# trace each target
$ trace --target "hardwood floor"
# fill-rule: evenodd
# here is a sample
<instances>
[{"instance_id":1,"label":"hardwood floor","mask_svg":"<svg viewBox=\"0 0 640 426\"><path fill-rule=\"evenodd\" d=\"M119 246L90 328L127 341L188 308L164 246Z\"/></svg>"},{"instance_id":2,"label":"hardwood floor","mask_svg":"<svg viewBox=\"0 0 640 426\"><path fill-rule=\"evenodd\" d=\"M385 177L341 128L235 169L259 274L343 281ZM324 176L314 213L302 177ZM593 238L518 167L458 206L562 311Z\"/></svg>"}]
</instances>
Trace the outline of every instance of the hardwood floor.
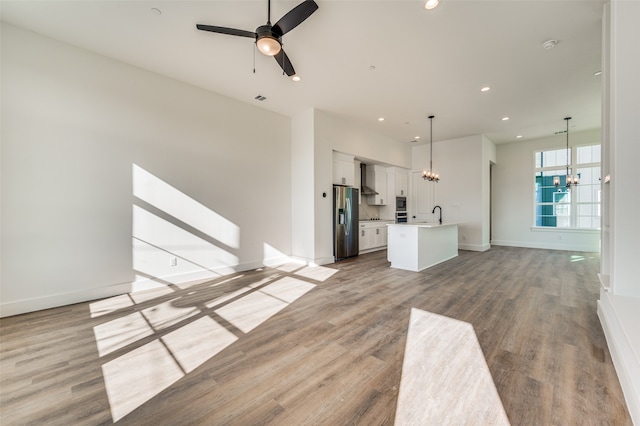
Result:
<instances>
[{"instance_id":1,"label":"hardwood floor","mask_svg":"<svg viewBox=\"0 0 640 426\"><path fill-rule=\"evenodd\" d=\"M459 257L419 273L389 269L385 251L367 254L325 267L303 268L291 265L236 274L216 280L47 310L0 320L0 424L35 424L174 424L381 425L394 423L411 309L415 308L472 324L509 422L514 425L631 425L630 420L596 312L598 254L500 247L482 253L461 251ZM443 390L442 397L459 398Z\"/></svg>"}]
</instances>

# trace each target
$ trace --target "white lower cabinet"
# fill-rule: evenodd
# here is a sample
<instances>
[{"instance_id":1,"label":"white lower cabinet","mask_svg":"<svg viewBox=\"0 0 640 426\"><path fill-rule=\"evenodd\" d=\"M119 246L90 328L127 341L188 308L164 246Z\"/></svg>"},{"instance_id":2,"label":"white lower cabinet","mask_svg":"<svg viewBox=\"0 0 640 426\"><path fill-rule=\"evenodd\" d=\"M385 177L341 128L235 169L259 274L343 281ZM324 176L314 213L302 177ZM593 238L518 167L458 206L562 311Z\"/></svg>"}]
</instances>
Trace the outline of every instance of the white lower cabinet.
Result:
<instances>
[{"instance_id":1,"label":"white lower cabinet","mask_svg":"<svg viewBox=\"0 0 640 426\"><path fill-rule=\"evenodd\" d=\"M373 246L373 238L372 240L373 233L373 229L364 227L364 225L360 225L359 246L359 251L362 252L369 249Z\"/></svg>"},{"instance_id":2,"label":"white lower cabinet","mask_svg":"<svg viewBox=\"0 0 640 426\"><path fill-rule=\"evenodd\" d=\"M387 238L388 234L387 225L389 223L394 223L391 221L372 221L370 222L360 222L359 227L359 251L362 252L372 251L376 250L383 249L387 246Z\"/></svg>"},{"instance_id":3,"label":"white lower cabinet","mask_svg":"<svg viewBox=\"0 0 640 426\"><path fill-rule=\"evenodd\" d=\"M374 241L374 247L388 246L387 245L387 227L386 225L383 227L375 228Z\"/></svg>"}]
</instances>

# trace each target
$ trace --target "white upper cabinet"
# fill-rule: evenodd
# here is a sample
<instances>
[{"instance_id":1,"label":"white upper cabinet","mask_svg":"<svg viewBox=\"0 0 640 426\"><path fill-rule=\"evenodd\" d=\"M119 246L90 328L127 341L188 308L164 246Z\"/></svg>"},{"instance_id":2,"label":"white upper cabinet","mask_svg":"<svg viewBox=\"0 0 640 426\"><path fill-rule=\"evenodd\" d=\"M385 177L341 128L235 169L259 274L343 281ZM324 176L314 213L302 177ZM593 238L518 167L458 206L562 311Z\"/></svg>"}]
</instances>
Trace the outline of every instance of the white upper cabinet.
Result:
<instances>
[{"instance_id":1,"label":"white upper cabinet","mask_svg":"<svg viewBox=\"0 0 640 426\"><path fill-rule=\"evenodd\" d=\"M408 172L396 169L395 176L395 197L407 197L408 193Z\"/></svg>"},{"instance_id":2,"label":"white upper cabinet","mask_svg":"<svg viewBox=\"0 0 640 426\"><path fill-rule=\"evenodd\" d=\"M408 170L403 168L393 167L387 168L388 180L388 190L390 196L399 197L408 197Z\"/></svg>"},{"instance_id":3,"label":"white upper cabinet","mask_svg":"<svg viewBox=\"0 0 640 426\"><path fill-rule=\"evenodd\" d=\"M368 165L366 173L367 175L367 184L379 194L373 196L369 196L368 203L370 205L385 205L388 203L387 176L386 168L378 165Z\"/></svg>"},{"instance_id":4,"label":"white upper cabinet","mask_svg":"<svg viewBox=\"0 0 640 426\"><path fill-rule=\"evenodd\" d=\"M345 154L333 151L333 184L351 186L355 186L354 159L354 155Z\"/></svg>"}]
</instances>

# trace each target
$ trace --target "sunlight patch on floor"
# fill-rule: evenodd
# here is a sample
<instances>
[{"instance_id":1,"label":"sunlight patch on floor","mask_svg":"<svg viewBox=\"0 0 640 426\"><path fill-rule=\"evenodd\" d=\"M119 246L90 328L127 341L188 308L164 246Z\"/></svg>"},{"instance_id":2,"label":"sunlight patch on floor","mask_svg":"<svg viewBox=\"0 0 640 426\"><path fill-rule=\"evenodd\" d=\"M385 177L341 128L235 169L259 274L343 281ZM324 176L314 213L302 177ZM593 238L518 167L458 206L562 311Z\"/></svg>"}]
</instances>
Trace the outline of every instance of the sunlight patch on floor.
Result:
<instances>
[{"instance_id":1,"label":"sunlight patch on floor","mask_svg":"<svg viewBox=\"0 0 640 426\"><path fill-rule=\"evenodd\" d=\"M322 282L326 281L328 279L335 274L339 270L321 266L309 266L295 272L296 275L307 278Z\"/></svg>"},{"instance_id":2,"label":"sunlight patch on floor","mask_svg":"<svg viewBox=\"0 0 640 426\"><path fill-rule=\"evenodd\" d=\"M102 365L103 376L114 423L135 409L183 377L184 373L176 363L165 346L159 340L155 340Z\"/></svg>"},{"instance_id":3,"label":"sunlight patch on floor","mask_svg":"<svg viewBox=\"0 0 640 426\"><path fill-rule=\"evenodd\" d=\"M89 306L91 314L91 318L95 318L104 315L132 306L134 305L128 294L124 294L93 302Z\"/></svg>"},{"instance_id":4,"label":"sunlight patch on floor","mask_svg":"<svg viewBox=\"0 0 640 426\"><path fill-rule=\"evenodd\" d=\"M181 298L176 298L153 306L142 310L142 313L148 322L150 323L154 330L162 330L185 320L201 312L200 310L192 306L188 305L184 307L180 306Z\"/></svg>"},{"instance_id":5,"label":"sunlight patch on floor","mask_svg":"<svg viewBox=\"0 0 640 426\"><path fill-rule=\"evenodd\" d=\"M236 329L228 329L207 314L207 310L193 306L182 297L161 301L138 311L124 315L95 326L94 331L98 352L101 357L111 354L120 355L102 365L103 376L114 422L119 420L219 353L238 339L241 333L248 333L288 306L317 285L292 277L283 276L278 273L221 296L205 304L207 309L218 308L214 312ZM174 292L169 287L134 294L119 296L91 304L92 315L98 316L113 313L120 309L129 309L141 301L150 302L156 297L163 297ZM159 334L153 341L134 347L140 340ZM166 333L166 329L180 327Z\"/></svg>"},{"instance_id":6,"label":"sunlight patch on floor","mask_svg":"<svg viewBox=\"0 0 640 426\"><path fill-rule=\"evenodd\" d=\"M248 333L268 319L279 312L291 303L316 286L310 283L292 278L285 277L271 284L240 299L232 302L216 310L215 313L219 315L243 332Z\"/></svg>"},{"instance_id":7,"label":"sunlight patch on floor","mask_svg":"<svg viewBox=\"0 0 640 426\"><path fill-rule=\"evenodd\" d=\"M238 339L235 335L209 317L205 316L160 338L166 345L177 361L186 373L189 373Z\"/></svg>"},{"instance_id":8,"label":"sunlight patch on floor","mask_svg":"<svg viewBox=\"0 0 640 426\"><path fill-rule=\"evenodd\" d=\"M153 331L140 312L134 312L94 327L94 333L99 355L104 356L128 345L136 342L145 337L152 335Z\"/></svg>"},{"instance_id":9,"label":"sunlight patch on floor","mask_svg":"<svg viewBox=\"0 0 640 426\"><path fill-rule=\"evenodd\" d=\"M403 364L395 421L396 425L459 425L466 424L489 425L510 425L475 333L471 324L414 308L412 308Z\"/></svg>"}]
</instances>

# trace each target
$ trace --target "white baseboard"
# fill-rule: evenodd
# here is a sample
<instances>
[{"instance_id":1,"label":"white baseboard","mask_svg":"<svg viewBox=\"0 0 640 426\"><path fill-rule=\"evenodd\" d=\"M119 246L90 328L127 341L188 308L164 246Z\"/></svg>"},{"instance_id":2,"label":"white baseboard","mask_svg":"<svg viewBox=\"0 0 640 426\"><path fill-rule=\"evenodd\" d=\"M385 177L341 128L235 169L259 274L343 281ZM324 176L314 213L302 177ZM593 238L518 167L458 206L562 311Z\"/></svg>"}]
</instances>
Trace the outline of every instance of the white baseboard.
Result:
<instances>
[{"instance_id":1,"label":"white baseboard","mask_svg":"<svg viewBox=\"0 0 640 426\"><path fill-rule=\"evenodd\" d=\"M359 254L365 254L378 251L385 250L387 249L387 245L383 246L375 247L359 251Z\"/></svg>"},{"instance_id":2,"label":"white baseboard","mask_svg":"<svg viewBox=\"0 0 640 426\"><path fill-rule=\"evenodd\" d=\"M96 288L85 289L78 291L57 294L9 302L0 304L0 317L6 317L47 309L114 296L130 292L131 288L131 283L122 283L118 284Z\"/></svg>"},{"instance_id":3,"label":"white baseboard","mask_svg":"<svg viewBox=\"0 0 640 426\"><path fill-rule=\"evenodd\" d=\"M610 294L605 291L601 291L600 299L597 306L597 313L602 326L617 375L620 382L630 415L634 424L640 425L640 342L636 335L629 333L635 333L638 326L635 313L640 307L640 299L622 298ZM624 315L626 310L630 315Z\"/></svg>"},{"instance_id":4,"label":"white baseboard","mask_svg":"<svg viewBox=\"0 0 640 426\"><path fill-rule=\"evenodd\" d=\"M482 252L489 250L492 246L489 244L482 245L474 244L458 244L458 248L461 250L477 251Z\"/></svg>"},{"instance_id":5,"label":"white baseboard","mask_svg":"<svg viewBox=\"0 0 640 426\"><path fill-rule=\"evenodd\" d=\"M173 283L183 283L201 280L208 280L238 272L256 269L266 266L281 265L290 262L291 258L285 256L266 260L221 267L210 270L203 269L170 276L160 277L156 281L152 278L94 288L37 297L28 299L6 302L0 302L0 317L7 317L47 309L111 297L158 286L158 281L167 281ZM332 258L326 263L333 263Z\"/></svg>"},{"instance_id":6,"label":"white baseboard","mask_svg":"<svg viewBox=\"0 0 640 426\"><path fill-rule=\"evenodd\" d=\"M492 240L491 245L501 246L518 247L540 249L560 250L567 251L592 252L600 252L599 248L595 248L591 245L585 245L565 243L551 243L514 241L502 240Z\"/></svg>"},{"instance_id":7,"label":"white baseboard","mask_svg":"<svg viewBox=\"0 0 640 426\"><path fill-rule=\"evenodd\" d=\"M331 257L327 257L317 258L311 263L319 266L328 264L335 263L335 259L332 255Z\"/></svg>"}]
</instances>

